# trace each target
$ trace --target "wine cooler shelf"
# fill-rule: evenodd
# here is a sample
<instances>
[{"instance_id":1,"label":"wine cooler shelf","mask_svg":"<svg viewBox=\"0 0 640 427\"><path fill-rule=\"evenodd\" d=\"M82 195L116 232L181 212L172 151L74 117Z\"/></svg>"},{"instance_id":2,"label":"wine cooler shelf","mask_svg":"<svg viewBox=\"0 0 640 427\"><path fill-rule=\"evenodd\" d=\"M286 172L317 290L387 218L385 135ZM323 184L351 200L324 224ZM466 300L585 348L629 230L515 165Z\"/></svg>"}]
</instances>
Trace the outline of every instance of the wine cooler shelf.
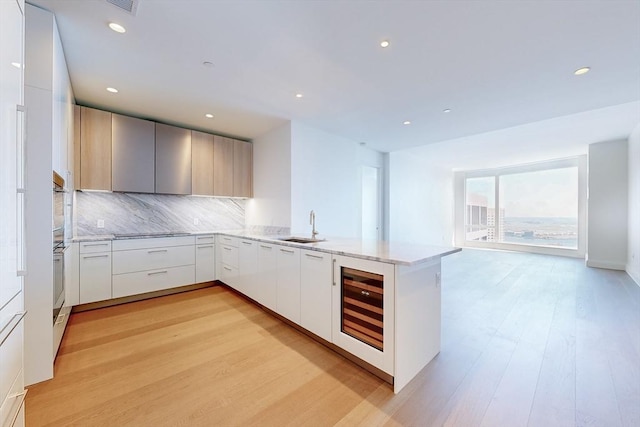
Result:
<instances>
[{"instance_id":1,"label":"wine cooler shelf","mask_svg":"<svg viewBox=\"0 0 640 427\"><path fill-rule=\"evenodd\" d=\"M342 299L341 331L381 351L384 349L384 334L383 321L384 315L383 292L383 276L378 274L363 271L342 266L341 271Z\"/></svg>"}]
</instances>

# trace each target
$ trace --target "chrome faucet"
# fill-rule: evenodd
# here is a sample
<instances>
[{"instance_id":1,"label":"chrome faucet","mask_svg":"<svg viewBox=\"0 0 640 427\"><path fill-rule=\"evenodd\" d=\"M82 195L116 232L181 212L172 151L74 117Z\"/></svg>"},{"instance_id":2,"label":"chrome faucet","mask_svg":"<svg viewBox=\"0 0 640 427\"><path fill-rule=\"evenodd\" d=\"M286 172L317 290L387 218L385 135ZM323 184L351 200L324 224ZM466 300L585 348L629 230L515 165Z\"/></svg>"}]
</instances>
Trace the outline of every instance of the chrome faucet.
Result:
<instances>
[{"instance_id":1,"label":"chrome faucet","mask_svg":"<svg viewBox=\"0 0 640 427\"><path fill-rule=\"evenodd\" d=\"M315 212L312 210L311 209L310 216L310 225L312 225L312 239L315 239L317 234L319 234L315 227Z\"/></svg>"}]
</instances>

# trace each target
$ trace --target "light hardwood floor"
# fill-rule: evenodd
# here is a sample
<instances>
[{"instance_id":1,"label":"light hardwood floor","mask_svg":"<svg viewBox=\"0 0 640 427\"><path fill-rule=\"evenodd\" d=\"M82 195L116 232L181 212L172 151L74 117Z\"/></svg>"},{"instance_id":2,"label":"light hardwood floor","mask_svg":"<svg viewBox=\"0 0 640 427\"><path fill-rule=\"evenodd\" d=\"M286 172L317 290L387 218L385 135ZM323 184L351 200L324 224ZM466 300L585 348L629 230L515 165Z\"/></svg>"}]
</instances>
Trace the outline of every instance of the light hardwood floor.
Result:
<instances>
[{"instance_id":1,"label":"light hardwood floor","mask_svg":"<svg viewBox=\"0 0 640 427\"><path fill-rule=\"evenodd\" d=\"M640 426L640 288L623 272L585 268L582 260L502 252L466 250L443 260L443 340L441 353L398 395L394 395L390 386L226 289L216 287L72 315L57 361L53 380L30 387L26 402L27 426L238 426L330 426L399 426Z\"/></svg>"}]
</instances>

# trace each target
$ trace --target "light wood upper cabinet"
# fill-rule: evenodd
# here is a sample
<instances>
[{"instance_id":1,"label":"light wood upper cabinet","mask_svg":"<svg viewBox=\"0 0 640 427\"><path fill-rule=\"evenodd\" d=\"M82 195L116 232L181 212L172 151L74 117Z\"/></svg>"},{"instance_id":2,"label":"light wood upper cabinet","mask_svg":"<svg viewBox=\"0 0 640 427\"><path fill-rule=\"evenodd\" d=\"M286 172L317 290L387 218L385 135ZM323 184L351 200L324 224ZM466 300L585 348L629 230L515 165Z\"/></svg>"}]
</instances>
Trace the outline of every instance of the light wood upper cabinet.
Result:
<instances>
[{"instance_id":1,"label":"light wood upper cabinet","mask_svg":"<svg viewBox=\"0 0 640 427\"><path fill-rule=\"evenodd\" d=\"M214 195L214 135L196 131L191 131L192 151L192 194L199 195Z\"/></svg>"},{"instance_id":2,"label":"light wood upper cabinet","mask_svg":"<svg viewBox=\"0 0 640 427\"><path fill-rule=\"evenodd\" d=\"M234 140L233 161L233 196L240 197L252 197L252 144L244 141Z\"/></svg>"},{"instance_id":3,"label":"light wood upper cabinet","mask_svg":"<svg viewBox=\"0 0 640 427\"><path fill-rule=\"evenodd\" d=\"M72 183L67 183L68 187L75 190L82 187L80 185L81 172L80 168L81 158L81 107L75 104L74 109L74 137L73 158L69 165L73 165Z\"/></svg>"},{"instance_id":4,"label":"light wood upper cabinet","mask_svg":"<svg viewBox=\"0 0 640 427\"><path fill-rule=\"evenodd\" d=\"M112 142L111 113L86 107L81 107L80 150L80 189L111 190L112 172L112 164L111 160Z\"/></svg>"},{"instance_id":5,"label":"light wood upper cabinet","mask_svg":"<svg viewBox=\"0 0 640 427\"><path fill-rule=\"evenodd\" d=\"M113 113L112 118L112 190L126 192L153 193L155 189L154 183L155 179L155 127L154 122L132 117L121 115Z\"/></svg>"},{"instance_id":6,"label":"light wood upper cabinet","mask_svg":"<svg viewBox=\"0 0 640 427\"><path fill-rule=\"evenodd\" d=\"M165 194L192 194L191 162L192 158L191 145L191 131L186 129L160 123L156 123L155 130L155 144L156 148L155 163L155 192Z\"/></svg>"},{"instance_id":7,"label":"light wood upper cabinet","mask_svg":"<svg viewBox=\"0 0 640 427\"><path fill-rule=\"evenodd\" d=\"M217 196L234 196L234 140L216 135L214 138L214 194Z\"/></svg>"}]
</instances>

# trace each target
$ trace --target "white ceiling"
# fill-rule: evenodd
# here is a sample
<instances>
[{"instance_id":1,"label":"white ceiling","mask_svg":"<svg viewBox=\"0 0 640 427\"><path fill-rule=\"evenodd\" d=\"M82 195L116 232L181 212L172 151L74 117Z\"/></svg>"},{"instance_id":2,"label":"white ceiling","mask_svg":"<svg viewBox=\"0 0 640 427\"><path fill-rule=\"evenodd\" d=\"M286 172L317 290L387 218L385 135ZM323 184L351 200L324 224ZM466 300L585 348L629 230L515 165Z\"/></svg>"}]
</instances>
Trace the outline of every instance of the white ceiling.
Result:
<instances>
[{"instance_id":1,"label":"white ceiling","mask_svg":"<svg viewBox=\"0 0 640 427\"><path fill-rule=\"evenodd\" d=\"M640 100L640 0L627 1L378 1L172 0L140 0L135 17L102 0L34 0L34 4L55 12L77 102L84 104L248 139L256 137L290 119L361 142L383 152L449 140ZM106 26L111 21L124 25L128 32L118 35ZM615 121L610 124L612 136L631 132ZM593 68L589 74L577 77L572 71L584 66ZM382 50L378 43L387 38L392 46ZM105 92L108 85L120 89L116 95ZM211 61L214 67L203 67L203 61ZM205 119L204 113L213 113L214 119ZM294 96L298 91L305 95L300 100Z\"/></svg>"}]
</instances>

